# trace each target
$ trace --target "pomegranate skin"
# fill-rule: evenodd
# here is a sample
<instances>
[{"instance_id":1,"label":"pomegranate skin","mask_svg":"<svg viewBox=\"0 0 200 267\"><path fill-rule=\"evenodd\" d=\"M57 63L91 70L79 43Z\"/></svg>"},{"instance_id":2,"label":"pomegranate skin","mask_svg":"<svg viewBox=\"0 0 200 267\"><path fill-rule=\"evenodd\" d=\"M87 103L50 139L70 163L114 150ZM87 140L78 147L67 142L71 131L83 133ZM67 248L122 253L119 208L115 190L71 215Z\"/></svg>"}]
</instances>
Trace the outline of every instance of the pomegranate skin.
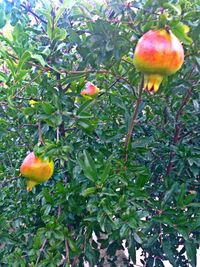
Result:
<instances>
[{"instance_id":1,"label":"pomegranate skin","mask_svg":"<svg viewBox=\"0 0 200 267\"><path fill-rule=\"evenodd\" d=\"M37 157L34 155L34 152L32 152L28 154L24 160L20 168L21 175L28 179L27 184L27 190L30 191L32 190L32 187L39 183L47 181L52 175L54 170L54 163L47 158L43 158Z\"/></svg>"},{"instance_id":2,"label":"pomegranate skin","mask_svg":"<svg viewBox=\"0 0 200 267\"><path fill-rule=\"evenodd\" d=\"M134 64L136 69L144 73L144 88L148 91L153 93L157 91L164 77L173 74L179 70L182 65L184 61L184 51L182 45L176 36L172 32L165 29L159 30L151 30L144 34L139 40L137 44L135 49L134 60Z\"/></svg>"},{"instance_id":3,"label":"pomegranate skin","mask_svg":"<svg viewBox=\"0 0 200 267\"><path fill-rule=\"evenodd\" d=\"M81 95L85 95L92 96L97 95L99 92L100 91L98 87L97 87L93 84L91 82L87 82L86 85L86 89L85 89L81 91Z\"/></svg>"}]
</instances>

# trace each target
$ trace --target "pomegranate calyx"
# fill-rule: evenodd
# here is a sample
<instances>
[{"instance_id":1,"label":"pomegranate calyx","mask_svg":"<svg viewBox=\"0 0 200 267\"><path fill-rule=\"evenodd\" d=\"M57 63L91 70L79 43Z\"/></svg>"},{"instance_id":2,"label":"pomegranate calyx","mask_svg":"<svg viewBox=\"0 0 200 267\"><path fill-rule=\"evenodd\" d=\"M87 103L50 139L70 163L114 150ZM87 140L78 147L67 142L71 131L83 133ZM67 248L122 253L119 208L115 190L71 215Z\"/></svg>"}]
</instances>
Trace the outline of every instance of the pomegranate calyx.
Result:
<instances>
[{"instance_id":1,"label":"pomegranate calyx","mask_svg":"<svg viewBox=\"0 0 200 267\"><path fill-rule=\"evenodd\" d=\"M157 92L162 81L164 77L162 75L158 74L144 74L144 89L151 94L153 94Z\"/></svg>"},{"instance_id":2,"label":"pomegranate calyx","mask_svg":"<svg viewBox=\"0 0 200 267\"><path fill-rule=\"evenodd\" d=\"M27 191L31 192L29 191L32 191L33 187L35 187L38 183L34 181L30 180L27 180L26 185L27 183L27 189L26 187Z\"/></svg>"}]
</instances>

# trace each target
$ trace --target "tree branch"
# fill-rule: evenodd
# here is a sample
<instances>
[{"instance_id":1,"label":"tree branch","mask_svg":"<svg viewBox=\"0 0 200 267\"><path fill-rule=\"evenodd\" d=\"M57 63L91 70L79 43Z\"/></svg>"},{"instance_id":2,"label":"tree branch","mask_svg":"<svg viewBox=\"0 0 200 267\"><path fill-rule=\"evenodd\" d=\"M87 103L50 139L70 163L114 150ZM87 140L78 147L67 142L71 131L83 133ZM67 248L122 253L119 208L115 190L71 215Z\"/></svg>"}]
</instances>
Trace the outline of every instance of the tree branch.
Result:
<instances>
[{"instance_id":1,"label":"tree branch","mask_svg":"<svg viewBox=\"0 0 200 267\"><path fill-rule=\"evenodd\" d=\"M66 262L70 267L70 262L69 251L69 247L68 242L69 241L65 240L65 252L66 250L65 256Z\"/></svg>"},{"instance_id":2,"label":"tree branch","mask_svg":"<svg viewBox=\"0 0 200 267\"><path fill-rule=\"evenodd\" d=\"M44 248L48 240L47 238L46 238L43 243L39 251L39 254L36 260L36 267L38 265L42 252L44 252Z\"/></svg>"},{"instance_id":3,"label":"tree branch","mask_svg":"<svg viewBox=\"0 0 200 267\"><path fill-rule=\"evenodd\" d=\"M187 104L189 101L192 94L193 88L193 87L189 89L186 94L182 101L182 103L178 111L177 111L175 119L176 121L177 122L179 118L182 114L184 108Z\"/></svg>"},{"instance_id":4,"label":"tree branch","mask_svg":"<svg viewBox=\"0 0 200 267\"><path fill-rule=\"evenodd\" d=\"M31 8L26 6L22 4L20 6L26 10L26 11L30 13L36 18L45 24L46 24L48 23L33 11L31 10L33 9L29 9Z\"/></svg>"},{"instance_id":5,"label":"tree branch","mask_svg":"<svg viewBox=\"0 0 200 267\"><path fill-rule=\"evenodd\" d=\"M125 150L126 154L125 157L125 161L127 161L128 157L128 148L129 144L132 134L134 127L135 126L137 121L136 120L138 115L139 107L141 102L141 98L144 82L144 76L142 76L141 83L139 88L139 92L136 102L135 110L134 110L133 114L128 131L127 136L126 134L125 145Z\"/></svg>"}]
</instances>

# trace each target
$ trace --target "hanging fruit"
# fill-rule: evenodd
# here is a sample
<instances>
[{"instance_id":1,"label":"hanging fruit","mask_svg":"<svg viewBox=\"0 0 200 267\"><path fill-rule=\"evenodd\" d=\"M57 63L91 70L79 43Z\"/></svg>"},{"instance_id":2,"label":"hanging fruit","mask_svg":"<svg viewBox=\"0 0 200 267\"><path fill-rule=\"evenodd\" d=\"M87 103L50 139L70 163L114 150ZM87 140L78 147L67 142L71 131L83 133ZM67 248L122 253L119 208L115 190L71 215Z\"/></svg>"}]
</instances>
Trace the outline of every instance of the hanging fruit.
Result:
<instances>
[{"instance_id":1,"label":"hanging fruit","mask_svg":"<svg viewBox=\"0 0 200 267\"><path fill-rule=\"evenodd\" d=\"M99 93L100 89L93 84L94 83L88 82L87 81L85 89L81 91L81 95L95 96L96 95Z\"/></svg>"},{"instance_id":2,"label":"hanging fruit","mask_svg":"<svg viewBox=\"0 0 200 267\"><path fill-rule=\"evenodd\" d=\"M31 153L27 155L22 164L20 168L20 171L23 177L24 176L27 180L27 190L30 191L31 191L34 186L40 183L47 181L52 176L54 169L54 165L53 161L48 159L49 158L41 157L36 157L33 151Z\"/></svg>"},{"instance_id":3,"label":"hanging fruit","mask_svg":"<svg viewBox=\"0 0 200 267\"><path fill-rule=\"evenodd\" d=\"M181 67L184 61L184 52L183 47L178 38L166 27L165 29L155 30L151 30L144 34L139 40L136 46L134 56L134 64L137 70L141 71L144 75L144 89L149 92L153 93L157 92L162 81L164 77L173 74L178 71Z\"/></svg>"}]
</instances>

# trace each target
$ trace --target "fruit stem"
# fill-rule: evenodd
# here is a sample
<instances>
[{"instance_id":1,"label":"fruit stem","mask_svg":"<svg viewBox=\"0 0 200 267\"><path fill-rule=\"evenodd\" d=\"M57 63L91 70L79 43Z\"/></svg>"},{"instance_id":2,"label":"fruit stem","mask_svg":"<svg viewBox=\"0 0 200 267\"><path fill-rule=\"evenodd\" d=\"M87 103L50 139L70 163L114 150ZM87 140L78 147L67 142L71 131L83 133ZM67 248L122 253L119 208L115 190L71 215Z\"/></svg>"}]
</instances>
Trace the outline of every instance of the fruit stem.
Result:
<instances>
[{"instance_id":1,"label":"fruit stem","mask_svg":"<svg viewBox=\"0 0 200 267\"><path fill-rule=\"evenodd\" d=\"M168 34L170 33L170 26L169 25L165 25L165 27L164 27Z\"/></svg>"},{"instance_id":2,"label":"fruit stem","mask_svg":"<svg viewBox=\"0 0 200 267\"><path fill-rule=\"evenodd\" d=\"M138 96L136 102L135 110L134 110L133 114L128 131L127 136L126 134L125 145L125 153L126 151L125 157L125 161L127 161L128 157L128 148L132 134L135 124L136 126L137 121L136 121L138 114L139 108L141 101L141 97L144 85L144 76L142 73L142 76L141 83L140 83Z\"/></svg>"}]
</instances>

